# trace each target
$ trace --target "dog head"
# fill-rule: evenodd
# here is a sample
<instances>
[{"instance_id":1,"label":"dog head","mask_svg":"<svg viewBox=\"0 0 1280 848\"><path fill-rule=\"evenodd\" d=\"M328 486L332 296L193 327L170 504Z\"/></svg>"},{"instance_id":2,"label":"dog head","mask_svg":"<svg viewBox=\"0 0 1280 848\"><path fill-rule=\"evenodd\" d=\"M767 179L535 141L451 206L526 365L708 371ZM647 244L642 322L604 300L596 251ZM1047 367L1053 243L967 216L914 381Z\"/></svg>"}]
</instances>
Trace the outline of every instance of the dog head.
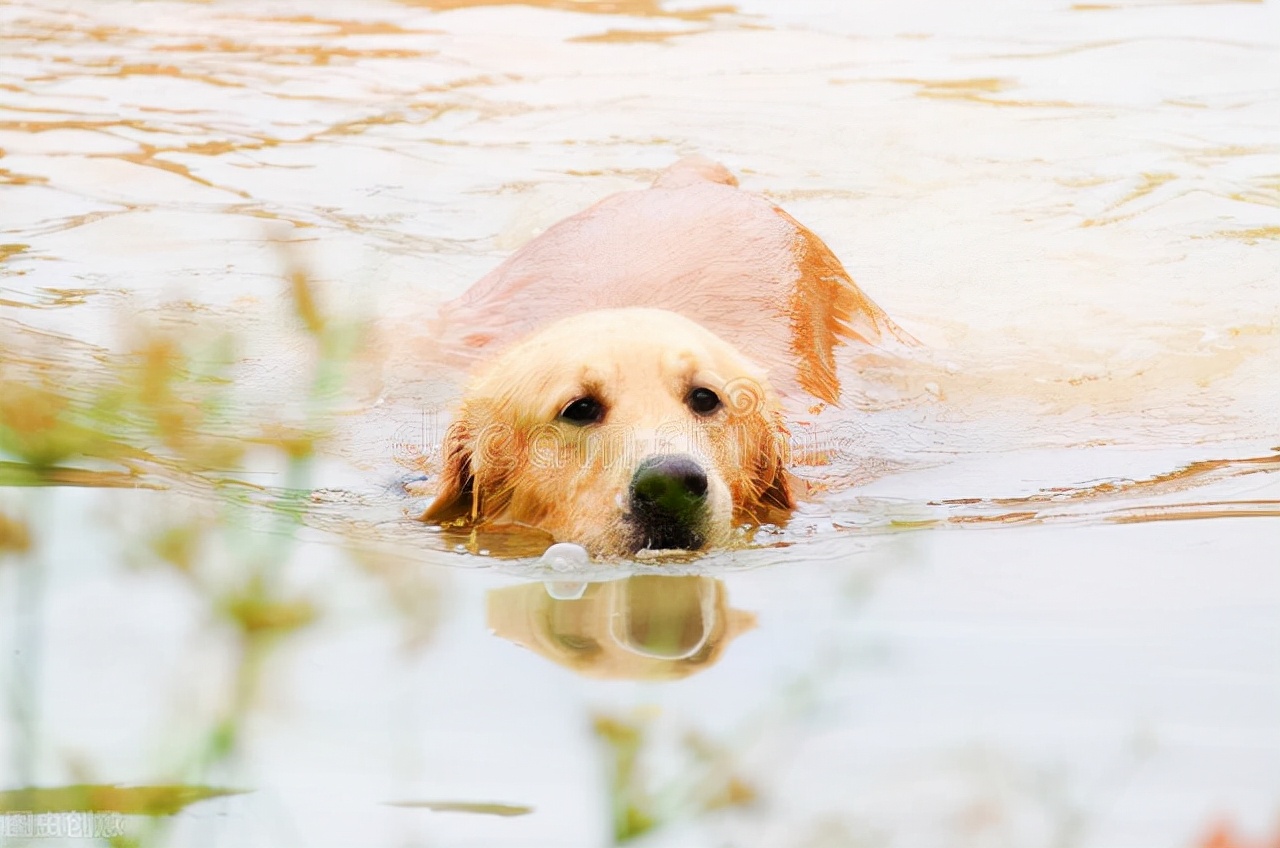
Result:
<instances>
[{"instance_id":1,"label":"dog head","mask_svg":"<svg viewBox=\"0 0 1280 848\"><path fill-rule=\"evenodd\" d=\"M695 549L726 544L736 523L757 521L793 507L785 471L786 435L779 406L762 372L729 344L696 323L669 311L641 308L590 311L556 322L504 352L473 381L446 436L441 485L423 519L485 525L523 525L545 531L558 541L578 543L597 555L625 555L644 549Z\"/></svg>"}]
</instances>

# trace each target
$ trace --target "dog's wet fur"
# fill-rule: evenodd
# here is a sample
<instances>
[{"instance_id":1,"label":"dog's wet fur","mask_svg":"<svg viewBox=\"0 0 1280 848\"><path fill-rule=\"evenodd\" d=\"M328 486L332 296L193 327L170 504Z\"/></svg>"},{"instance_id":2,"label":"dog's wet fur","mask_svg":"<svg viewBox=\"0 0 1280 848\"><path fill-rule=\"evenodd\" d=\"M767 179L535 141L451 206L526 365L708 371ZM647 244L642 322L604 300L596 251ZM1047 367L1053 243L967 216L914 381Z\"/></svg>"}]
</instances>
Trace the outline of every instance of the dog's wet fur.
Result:
<instances>
[{"instance_id":1,"label":"dog's wet fur","mask_svg":"<svg viewBox=\"0 0 1280 848\"><path fill-rule=\"evenodd\" d=\"M783 399L810 410L840 402L835 351L841 344L903 337L890 320L858 289L820 239L764 199L738 190L732 174L718 164L694 156L667 169L650 189L617 195L551 228L456 300L445 305L434 329L445 357L474 366L474 374L446 437L438 493L424 515L425 520L478 527L524 526L585 547L595 556L625 556L644 550L696 550L728 544L736 526L782 520L795 507L788 475Z\"/></svg>"}]
</instances>

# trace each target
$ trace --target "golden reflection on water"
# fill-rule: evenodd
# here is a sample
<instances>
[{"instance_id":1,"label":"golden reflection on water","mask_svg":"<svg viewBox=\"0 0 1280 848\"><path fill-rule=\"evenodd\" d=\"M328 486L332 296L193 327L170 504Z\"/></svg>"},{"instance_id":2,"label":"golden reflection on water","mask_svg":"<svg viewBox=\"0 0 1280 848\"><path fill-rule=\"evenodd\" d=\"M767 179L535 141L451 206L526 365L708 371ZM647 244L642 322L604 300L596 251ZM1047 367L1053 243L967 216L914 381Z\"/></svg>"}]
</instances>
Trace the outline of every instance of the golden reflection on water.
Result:
<instances>
[{"instance_id":1,"label":"golden reflection on water","mask_svg":"<svg viewBox=\"0 0 1280 848\"><path fill-rule=\"evenodd\" d=\"M906 78L897 78L890 81L896 83L917 86L916 96L924 98L965 101L995 106L1042 109L1047 108L1077 108L1084 105L1067 101L1028 100L997 96L1018 87L1015 81L1002 78L984 78L944 80L926 80Z\"/></svg>"},{"instance_id":2,"label":"golden reflection on water","mask_svg":"<svg viewBox=\"0 0 1280 848\"><path fill-rule=\"evenodd\" d=\"M939 501L937 505L957 509L945 520L956 524L1034 522L1072 519L1072 505L1087 504L1089 516L1096 520L1120 523L1252 516L1273 517L1280 514L1280 499L1188 502L1136 505L1136 500L1166 497L1218 482L1256 475L1274 474L1280 469L1280 454L1228 460L1208 460L1191 463L1181 468L1141 480L1110 480L1083 487L1060 487L1043 491L1031 496L1012 498L962 498Z\"/></svg>"},{"instance_id":3,"label":"golden reflection on water","mask_svg":"<svg viewBox=\"0 0 1280 848\"><path fill-rule=\"evenodd\" d=\"M1216 233L1220 237L1239 240L1252 245L1268 240L1280 239L1280 226L1268 226L1237 230L1226 230Z\"/></svg>"},{"instance_id":4,"label":"golden reflection on water","mask_svg":"<svg viewBox=\"0 0 1280 848\"><path fill-rule=\"evenodd\" d=\"M1069 7L1074 11L1104 11L1150 7L1173 6L1204 6L1236 4L1261 4L1266 0L1126 0L1125 2L1107 3L1074 3Z\"/></svg>"},{"instance_id":5,"label":"golden reflection on water","mask_svg":"<svg viewBox=\"0 0 1280 848\"><path fill-rule=\"evenodd\" d=\"M638 30L610 29L602 33L574 37L568 40L578 43L613 43L617 44L632 43L659 43L666 42L674 38L698 33L706 30L686 30L682 31L666 30Z\"/></svg>"},{"instance_id":6,"label":"golden reflection on water","mask_svg":"<svg viewBox=\"0 0 1280 848\"><path fill-rule=\"evenodd\" d=\"M698 673L717 663L732 641L756 625L752 613L730 608L723 582L710 577L645 575L600 583L530 583L493 590L488 595L487 625L493 632L579 674L604 679L674 680Z\"/></svg>"},{"instance_id":7,"label":"golden reflection on water","mask_svg":"<svg viewBox=\"0 0 1280 848\"><path fill-rule=\"evenodd\" d=\"M706 21L716 16L735 13L738 9L731 5L700 6L688 9L669 9L662 0L396 0L407 5L422 6L439 11L471 8L520 6L587 13L592 14L672 18L691 21Z\"/></svg>"}]
</instances>

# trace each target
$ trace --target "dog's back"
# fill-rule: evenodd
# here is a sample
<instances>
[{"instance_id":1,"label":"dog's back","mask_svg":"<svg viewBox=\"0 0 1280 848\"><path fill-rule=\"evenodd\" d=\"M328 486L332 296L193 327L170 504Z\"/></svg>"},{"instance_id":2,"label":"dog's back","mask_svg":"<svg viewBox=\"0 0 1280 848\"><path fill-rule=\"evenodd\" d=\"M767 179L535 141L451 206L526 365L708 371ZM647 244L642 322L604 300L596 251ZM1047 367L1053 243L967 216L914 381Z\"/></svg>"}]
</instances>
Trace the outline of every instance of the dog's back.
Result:
<instances>
[{"instance_id":1,"label":"dog's back","mask_svg":"<svg viewBox=\"0 0 1280 848\"><path fill-rule=\"evenodd\" d=\"M435 334L447 353L467 361L483 356L550 321L587 310L644 305L676 311L734 344L767 369L782 395L798 399L802 392L827 403L837 403L840 391L833 351L846 339L872 344L905 337L878 307L859 290L824 242L766 199L737 189L737 180L725 167L700 157L690 157L673 164L647 189L614 195L548 229L441 311Z\"/></svg>"}]
</instances>

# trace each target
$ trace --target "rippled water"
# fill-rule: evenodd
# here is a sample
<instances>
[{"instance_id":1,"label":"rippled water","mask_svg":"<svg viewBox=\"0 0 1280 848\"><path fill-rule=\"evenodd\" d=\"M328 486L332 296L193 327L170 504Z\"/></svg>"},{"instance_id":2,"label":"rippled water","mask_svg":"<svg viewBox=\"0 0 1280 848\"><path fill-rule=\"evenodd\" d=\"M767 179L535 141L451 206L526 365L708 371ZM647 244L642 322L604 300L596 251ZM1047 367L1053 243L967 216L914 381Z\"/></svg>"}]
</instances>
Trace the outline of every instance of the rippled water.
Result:
<instances>
[{"instance_id":1,"label":"rippled water","mask_svg":"<svg viewBox=\"0 0 1280 848\"><path fill-rule=\"evenodd\" d=\"M14 437L0 444L0 590L7 704L0 741L0 840L81 843L73 817L87 812L145 844L472 845L1141 846L1251 846L1273 833L1280 806L1280 432L1280 7L1274 2L746 2L731 6L652 1L225 2L8 3L0 9L0 410ZM411 518L424 502L402 485L429 464L460 378L423 358L433 311L551 223L614 191L636 188L689 152L715 158L822 236L866 292L922 344L918 356L855 373L840 462L801 470L811 489L793 524L749 548L678 562L564 572L505 555L531 552L520 538L444 538Z\"/></svg>"}]
</instances>

